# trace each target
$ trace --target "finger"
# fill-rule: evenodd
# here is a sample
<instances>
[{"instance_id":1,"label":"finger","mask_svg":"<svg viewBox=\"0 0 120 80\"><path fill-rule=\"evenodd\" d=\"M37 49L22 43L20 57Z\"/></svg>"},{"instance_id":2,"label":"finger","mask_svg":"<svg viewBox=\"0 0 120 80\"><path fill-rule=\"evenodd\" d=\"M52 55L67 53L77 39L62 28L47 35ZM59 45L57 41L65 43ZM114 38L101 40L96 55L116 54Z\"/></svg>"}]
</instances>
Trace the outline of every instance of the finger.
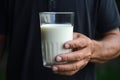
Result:
<instances>
[{"instance_id":1,"label":"finger","mask_svg":"<svg viewBox=\"0 0 120 80\"><path fill-rule=\"evenodd\" d=\"M77 71L70 71L66 72L53 72L56 74L65 75L66 76L70 76L74 75Z\"/></svg>"},{"instance_id":2,"label":"finger","mask_svg":"<svg viewBox=\"0 0 120 80\"><path fill-rule=\"evenodd\" d=\"M91 57L91 53L90 50L86 49L82 49L84 50L80 50L69 53L62 54L57 56L56 59L57 62L68 62L77 61L81 60L85 58L90 58Z\"/></svg>"},{"instance_id":3,"label":"finger","mask_svg":"<svg viewBox=\"0 0 120 80\"><path fill-rule=\"evenodd\" d=\"M74 71L82 69L88 62L90 60L87 59L85 59L81 61L72 62L64 64L59 65L55 65L52 67L53 71L61 73L61 72Z\"/></svg>"},{"instance_id":4,"label":"finger","mask_svg":"<svg viewBox=\"0 0 120 80\"><path fill-rule=\"evenodd\" d=\"M79 38L69 41L64 44L64 48L69 49L79 48L83 48L87 46L89 41L88 41L84 38L79 37Z\"/></svg>"}]
</instances>

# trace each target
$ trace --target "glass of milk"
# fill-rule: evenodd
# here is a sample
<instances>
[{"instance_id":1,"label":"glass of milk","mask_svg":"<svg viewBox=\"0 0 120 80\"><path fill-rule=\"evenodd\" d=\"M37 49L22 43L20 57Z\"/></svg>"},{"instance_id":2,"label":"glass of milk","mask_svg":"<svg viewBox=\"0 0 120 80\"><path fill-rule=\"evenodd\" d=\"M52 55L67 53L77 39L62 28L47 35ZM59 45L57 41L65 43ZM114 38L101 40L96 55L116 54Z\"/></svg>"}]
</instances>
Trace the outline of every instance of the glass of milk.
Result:
<instances>
[{"instance_id":1,"label":"glass of milk","mask_svg":"<svg viewBox=\"0 0 120 80\"><path fill-rule=\"evenodd\" d=\"M63 53L68 53L72 51L71 49L64 49L64 43L73 39L73 34L74 18L74 13L72 12L41 12L43 13L39 13L40 19L40 24L41 38L42 54L43 61L43 65L46 67L50 67L55 64L62 64L57 62L56 63L55 58L56 56Z\"/></svg>"}]
</instances>

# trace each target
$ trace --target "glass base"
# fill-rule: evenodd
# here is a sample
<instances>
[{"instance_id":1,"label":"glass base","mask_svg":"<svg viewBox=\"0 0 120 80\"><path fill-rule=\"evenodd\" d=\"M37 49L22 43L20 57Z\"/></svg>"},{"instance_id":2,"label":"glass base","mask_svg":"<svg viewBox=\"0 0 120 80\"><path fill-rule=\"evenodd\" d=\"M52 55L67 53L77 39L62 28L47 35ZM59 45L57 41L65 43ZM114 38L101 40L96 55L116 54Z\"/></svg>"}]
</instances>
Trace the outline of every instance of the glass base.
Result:
<instances>
[{"instance_id":1,"label":"glass base","mask_svg":"<svg viewBox=\"0 0 120 80\"><path fill-rule=\"evenodd\" d=\"M44 62L43 65L43 66L47 68L51 68L53 64L48 64Z\"/></svg>"}]
</instances>

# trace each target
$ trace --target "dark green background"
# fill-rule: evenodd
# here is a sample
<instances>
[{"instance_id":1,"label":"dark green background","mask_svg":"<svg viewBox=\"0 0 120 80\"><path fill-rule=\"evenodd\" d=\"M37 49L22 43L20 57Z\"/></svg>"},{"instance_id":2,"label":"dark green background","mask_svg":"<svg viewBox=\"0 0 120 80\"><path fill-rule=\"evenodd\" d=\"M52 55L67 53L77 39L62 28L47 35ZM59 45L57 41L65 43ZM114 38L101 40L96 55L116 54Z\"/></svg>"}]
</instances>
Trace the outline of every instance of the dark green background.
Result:
<instances>
[{"instance_id":1,"label":"dark green background","mask_svg":"<svg viewBox=\"0 0 120 80\"><path fill-rule=\"evenodd\" d=\"M120 57L117 58L108 62L104 64L96 64L96 76L97 80L120 80ZM7 54L5 54L3 58L2 64L0 64L0 80L5 80L6 79L5 75L6 71L6 65L7 61L6 63L7 58ZM116 0L117 2L117 4L120 11L120 0Z\"/></svg>"}]
</instances>

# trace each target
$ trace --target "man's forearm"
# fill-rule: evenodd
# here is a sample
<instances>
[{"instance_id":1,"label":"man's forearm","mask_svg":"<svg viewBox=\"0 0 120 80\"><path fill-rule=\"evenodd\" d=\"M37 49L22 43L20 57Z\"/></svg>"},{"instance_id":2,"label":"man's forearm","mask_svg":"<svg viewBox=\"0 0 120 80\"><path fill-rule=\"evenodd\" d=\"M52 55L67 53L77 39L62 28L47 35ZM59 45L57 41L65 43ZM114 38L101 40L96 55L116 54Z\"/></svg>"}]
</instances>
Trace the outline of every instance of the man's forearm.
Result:
<instances>
[{"instance_id":1,"label":"man's forearm","mask_svg":"<svg viewBox=\"0 0 120 80\"><path fill-rule=\"evenodd\" d=\"M119 29L115 29L117 30L113 30L105 34L105 37L99 41L94 41L96 40L93 41L94 45L93 44L94 49L93 53L91 57L91 61L94 62L99 63L103 63L107 61L115 58L119 56L120 54L120 33Z\"/></svg>"}]
</instances>

